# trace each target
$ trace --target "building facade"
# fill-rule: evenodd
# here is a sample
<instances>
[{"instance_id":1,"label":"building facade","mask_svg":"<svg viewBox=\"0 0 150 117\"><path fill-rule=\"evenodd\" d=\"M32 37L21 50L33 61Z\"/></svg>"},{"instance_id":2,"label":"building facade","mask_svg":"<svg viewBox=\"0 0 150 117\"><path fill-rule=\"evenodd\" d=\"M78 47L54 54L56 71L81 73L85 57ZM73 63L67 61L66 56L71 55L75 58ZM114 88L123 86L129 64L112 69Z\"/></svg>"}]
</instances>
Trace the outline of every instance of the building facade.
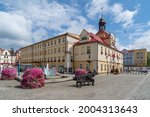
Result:
<instances>
[{"instance_id":1,"label":"building facade","mask_svg":"<svg viewBox=\"0 0 150 117\"><path fill-rule=\"evenodd\" d=\"M132 50L129 51L125 49L123 51L122 49L123 57L123 63L124 67L130 67L134 66L134 51Z\"/></svg>"},{"instance_id":2,"label":"building facade","mask_svg":"<svg viewBox=\"0 0 150 117\"><path fill-rule=\"evenodd\" d=\"M102 17L99 21L99 29L97 33L95 34L89 32L84 29L83 30L80 35L76 35L71 33L67 33L57 36L53 38L42 41L22 48L20 49L21 55L21 64L31 64L34 66L46 66L47 63L50 67L55 67L57 68L59 72L64 72L68 73L80 68L81 69L86 69L91 71L95 71L98 73L103 73L105 74L111 72L111 70L117 69L120 73L123 69L123 56L121 52L116 48L115 43L115 37L112 33L108 33L105 29L106 23L105 21Z\"/></svg>"},{"instance_id":3,"label":"building facade","mask_svg":"<svg viewBox=\"0 0 150 117\"><path fill-rule=\"evenodd\" d=\"M79 43L78 41L74 46L74 69L83 68L83 69L87 69L91 71L96 71L97 73L104 74L110 73L112 70L117 69L118 69L119 72L122 72L123 68L123 55L115 46L115 37L112 33L108 33L105 29L106 22L105 21L102 17L99 22L99 31L95 34L89 32L84 29L83 30L80 35Z\"/></svg>"},{"instance_id":4,"label":"building facade","mask_svg":"<svg viewBox=\"0 0 150 117\"><path fill-rule=\"evenodd\" d=\"M135 66L139 67L143 67L147 66L147 49L138 49L134 50L134 58Z\"/></svg>"},{"instance_id":5,"label":"building facade","mask_svg":"<svg viewBox=\"0 0 150 117\"><path fill-rule=\"evenodd\" d=\"M2 67L6 67L10 66L15 65L15 56L13 50L1 49L0 47L0 66Z\"/></svg>"},{"instance_id":6,"label":"building facade","mask_svg":"<svg viewBox=\"0 0 150 117\"><path fill-rule=\"evenodd\" d=\"M21 64L31 64L35 67L42 67L47 65L48 63L49 68L56 67L59 72L68 72L66 73L72 72L73 68L73 47L74 43L78 41L79 40L79 36L75 34L70 33L67 33L60 35L53 38L48 39L28 46L20 49L21 58L20 60Z\"/></svg>"},{"instance_id":7,"label":"building facade","mask_svg":"<svg viewBox=\"0 0 150 117\"><path fill-rule=\"evenodd\" d=\"M127 67L146 67L147 65L147 56L148 58L147 53L147 49L141 49L127 50L123 49L125 50L122 50L124 56L124 60L123 63L124 61L124 66Z\"/></svg>"},{"instance_id":8,"label":"building facade","mask_svg":"<svg viewBox=\"0 0 150 117\"><path fill-rule=\"evenodd\" d=\"M150 52L147 52L147 66L150 67Z\"/></svg>"}]
</instances>

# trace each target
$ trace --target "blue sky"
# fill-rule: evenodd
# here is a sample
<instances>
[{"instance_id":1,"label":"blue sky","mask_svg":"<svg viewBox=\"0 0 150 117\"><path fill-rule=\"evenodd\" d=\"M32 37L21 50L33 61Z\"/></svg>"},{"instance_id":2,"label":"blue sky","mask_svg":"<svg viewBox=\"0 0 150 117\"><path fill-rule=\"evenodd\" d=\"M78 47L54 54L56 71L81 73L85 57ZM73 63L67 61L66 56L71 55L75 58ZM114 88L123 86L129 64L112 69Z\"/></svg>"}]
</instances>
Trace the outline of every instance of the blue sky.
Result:
<instances>
[{"instance_id":1,"label":"blue sky","mask_svg":"<svg viewBox=\"0 0 150 117\"><path fill-rule=\"evenodd\" d=\"M84 29L95 34L98 30L98 21L102 14L102 6L103 8L103 15L107 23L106 30L114 34L116 38L116 45L120 51L122 48L131 49L147 48L147 50L150 50L150 17L148 11L150 11L149 5L150 1L146 0L0 0L0 40L1 48L5 48L7 49L11 48L18 49L27 45L44 40L48 38L56 36L63 33L68 32L79 34Z\"/></svg>"}]
</instances>

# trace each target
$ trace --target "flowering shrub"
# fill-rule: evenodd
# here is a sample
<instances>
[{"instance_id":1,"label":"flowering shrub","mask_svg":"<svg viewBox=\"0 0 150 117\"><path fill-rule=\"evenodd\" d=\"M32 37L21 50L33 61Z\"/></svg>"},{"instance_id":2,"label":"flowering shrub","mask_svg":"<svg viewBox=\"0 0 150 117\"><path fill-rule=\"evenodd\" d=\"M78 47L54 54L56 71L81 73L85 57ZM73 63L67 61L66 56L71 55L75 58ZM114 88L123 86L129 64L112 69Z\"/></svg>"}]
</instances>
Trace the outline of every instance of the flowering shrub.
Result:
<instances>
[{"instance_id":1,"label":"flowering shrub","mask_svg":"<svg viewBox=\"0 0 150 117\"><path fill-rule=\"evenodd\" d=\"M21 87L24 88L36 88L43 87L45 85L45 81L44 74L42 70L38 68L31 68L27 69L24 73L22 77L23 77L23 80L21 82Z\"/></svg>"},{"instance_id":2,"label":"flowering shrub","mask_svg":"<svg viewBox=\"0 0 150 117\"><path fill-rule=\"evenodd\" d=\"M1 77L0 79L3 80L14 80L16 78L17 74L17 70L14 68L5 68L2 70Z\"/></svg>"},{"instance_id":3,"label":"flowering shrub","mask_svg":"<svg viewBox=\"0 0 150 117\"><path fill-rule=\"evenodd\" d=\"M87 74L87 71L84 69L76 69L75 72L75 76L78 76Z\"/></svg>"}]
</instances>

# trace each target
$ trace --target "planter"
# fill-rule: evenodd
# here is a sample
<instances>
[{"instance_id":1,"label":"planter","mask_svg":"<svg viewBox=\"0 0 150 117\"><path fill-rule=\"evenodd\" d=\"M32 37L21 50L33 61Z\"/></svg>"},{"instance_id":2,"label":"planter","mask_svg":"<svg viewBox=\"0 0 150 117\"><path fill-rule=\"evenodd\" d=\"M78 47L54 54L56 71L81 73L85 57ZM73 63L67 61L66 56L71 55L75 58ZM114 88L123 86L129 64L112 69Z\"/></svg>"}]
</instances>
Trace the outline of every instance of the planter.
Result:
<instances>
[{"instance_id":1,"label":"planter","mask_svg":"<svg viewBox=\"0 0 150 117\"><path fill-rule=\"evenodd\" d=\"M29 68L31 69L27 69L24 73L22 77L23 77L23 80L21 82L21 87L24 88L32 88L30 89L34 88L38 88L46 86L45 85L45 81L44 74L42 70L38 68Z\"/></svg>"},{"instance_id":2,"label":"planter","mask_svg":"<svg viewBox=\"0 0 150 117\"><path fill-rule=\"evenodd\" d=\"M16 78L17 74L17 70L14 68L5 68L2 70L1 77L0 79L3 80L14 80Z\"/></svg>"}]
</instances>

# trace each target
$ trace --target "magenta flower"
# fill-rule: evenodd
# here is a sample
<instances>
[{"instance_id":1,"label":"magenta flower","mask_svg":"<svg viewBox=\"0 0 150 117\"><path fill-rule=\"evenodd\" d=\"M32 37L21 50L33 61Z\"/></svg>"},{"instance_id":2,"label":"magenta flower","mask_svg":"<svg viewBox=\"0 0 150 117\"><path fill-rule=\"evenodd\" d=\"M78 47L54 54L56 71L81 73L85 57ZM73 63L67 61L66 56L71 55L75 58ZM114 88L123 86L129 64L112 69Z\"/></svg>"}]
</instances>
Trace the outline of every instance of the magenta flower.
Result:
<instances>
[{"instance_id":1,"label":"magenta flower","mask_svg":"<svg viewBox=\"0 0 150 117\"><path fill-rule=\"evenodd\" d=\"M38 68L31 68L27 69L24 73L22 77L23 77L23 81L22 79L21 84L22 88L38 88L46 86L45 85L45 81L44 74L42 70Z\"/></svg>"},{"instance_id":2,"label":"magenta flower","mask_svg":"<svg viewBox=\"0 0 150 117\"><path fill-rule=\"evenodd\" d=\"M17 71L16 68L5 68L2 70L1 77L0 79L3 80L14 80L15 79L17 75Z\"/></svg>"},{"instance_id":3,"label":"magenta flower","mask_svg":"<svg viewBox=\"0 0 150 117\"><path fill-rule=\"evenodd\" d=\"M78 76L87 74L87 71L84 69L76 69L75 72L75 76Z\"/></svg>"}]
</instances>

